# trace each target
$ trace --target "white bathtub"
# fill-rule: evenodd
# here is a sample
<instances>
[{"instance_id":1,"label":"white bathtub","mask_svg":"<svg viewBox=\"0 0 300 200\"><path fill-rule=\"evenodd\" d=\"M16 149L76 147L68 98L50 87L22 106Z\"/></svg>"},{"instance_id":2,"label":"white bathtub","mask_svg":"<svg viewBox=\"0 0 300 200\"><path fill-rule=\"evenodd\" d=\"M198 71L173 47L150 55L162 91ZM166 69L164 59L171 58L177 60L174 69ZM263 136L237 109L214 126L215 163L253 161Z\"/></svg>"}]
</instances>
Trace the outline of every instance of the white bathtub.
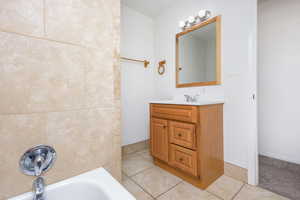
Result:
<instances>
[{"instance_id":1,"label":"white bathtub","mask_svg":"<svg viewBox=\"0 0 300 200\"><path fill-rule=\"evenodd\" d=\"M45 192L46 200L136 200L130 193L125 190L123 186L118 183L105 169L101 168L94 170L66 180L47 186ZM8 200L32 200L33 194L29 192L16 197L11 198Z\"/></svg>"}]
</instances>

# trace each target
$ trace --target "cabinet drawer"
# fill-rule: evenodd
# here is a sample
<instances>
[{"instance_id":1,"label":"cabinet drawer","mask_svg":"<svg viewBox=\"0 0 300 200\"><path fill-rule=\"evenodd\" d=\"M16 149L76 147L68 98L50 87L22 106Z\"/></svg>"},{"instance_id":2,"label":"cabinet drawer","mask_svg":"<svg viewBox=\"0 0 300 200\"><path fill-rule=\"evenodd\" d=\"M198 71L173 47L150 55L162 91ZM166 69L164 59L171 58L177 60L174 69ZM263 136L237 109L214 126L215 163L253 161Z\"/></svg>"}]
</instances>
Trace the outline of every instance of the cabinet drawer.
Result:
<instances>
[{"instance_id":1,"label":"cabinet drawer","mask_svg":"<svg viewBox=\"0 0 300 200\"><path fill-rule=\"evenodd\" d=\"M197 169L197 153L194 151L181 147L176 145L170 144L170 165L179 169L194 176L198 176Z\"/></svg>"},{"instance_id":2,"label":"cabinet drawer","mask_svg":"<svg viewBox=\"0 0 300 200\"><path fill-rule=\"evenodd\" d=\"M197 121L197 107L195 106L174 105L155 104L151 104L151 112L152 116L161 118L178 120L181 121L192 122L196 123Z\"/></svg>"},{"instance_id":3,"label":"cabinet drawer","mask_svg":"<svg viewBox=\"0 0 300 200\"><path fill-rule=\"evenodd\" d=\"M196 149L196 140L195 125L191 124L178 122L172 121L170 121L169 124L170 138L170 142L184 147L192 149Z\"/></svg>"}]
</instances>

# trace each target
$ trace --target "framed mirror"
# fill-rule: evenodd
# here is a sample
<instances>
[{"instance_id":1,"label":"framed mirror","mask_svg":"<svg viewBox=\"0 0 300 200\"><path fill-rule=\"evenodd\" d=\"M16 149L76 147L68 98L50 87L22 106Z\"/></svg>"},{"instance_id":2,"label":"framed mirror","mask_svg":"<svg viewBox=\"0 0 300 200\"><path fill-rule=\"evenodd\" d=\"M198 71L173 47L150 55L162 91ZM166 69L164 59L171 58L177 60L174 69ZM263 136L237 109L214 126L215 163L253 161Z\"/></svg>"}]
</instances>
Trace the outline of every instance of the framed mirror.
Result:
<instances>
[{"instance_id":1,"label":"framed mirror","mask_svg":"<svg viewBox=\"0 0 300 200\"><path fill-rule=\"evenodd\" d=\"M195 25L176 35L176 88L185 87L205 86L210 85L217 85L221 84L221 16L217 16L201 23Z\"/></svg>"}]
</instances>

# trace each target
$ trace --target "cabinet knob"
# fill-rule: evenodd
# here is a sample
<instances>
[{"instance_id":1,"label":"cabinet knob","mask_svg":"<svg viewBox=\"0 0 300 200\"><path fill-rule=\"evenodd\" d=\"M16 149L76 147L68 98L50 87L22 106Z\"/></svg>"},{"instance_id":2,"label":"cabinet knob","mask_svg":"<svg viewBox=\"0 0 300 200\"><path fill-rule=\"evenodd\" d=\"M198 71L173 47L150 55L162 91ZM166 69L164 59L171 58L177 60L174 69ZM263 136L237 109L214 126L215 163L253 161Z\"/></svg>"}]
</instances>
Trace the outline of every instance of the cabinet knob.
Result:
<instances>
[{"instance_id":1,"label":"cabinet knob","mask_svg":"<svg viewBox=\"0 0 300 200\"><path fill-rule=\"evenodd\" d=\"M168 127L165 125L162 127L165 129Z\"/></svg>"},{"instance_id":2,"label":"cabinet knob","mask_svg":"<svg viewBox=\"0 0 300 200\"><path fill-rule=\"evenodd\" d=\"M180 137L183 135L180 133L177 135Z\"/></svg>"},{"instance_id":3,"label":"cabinet knob","mask_svg":"<svg viewBox=\"0 0 300 200\"><path fill-rule=\"evenodd\" d=\"M183 158L180 158L179 161L182 162L183 160Z\"/></svg>"}]
</instances>

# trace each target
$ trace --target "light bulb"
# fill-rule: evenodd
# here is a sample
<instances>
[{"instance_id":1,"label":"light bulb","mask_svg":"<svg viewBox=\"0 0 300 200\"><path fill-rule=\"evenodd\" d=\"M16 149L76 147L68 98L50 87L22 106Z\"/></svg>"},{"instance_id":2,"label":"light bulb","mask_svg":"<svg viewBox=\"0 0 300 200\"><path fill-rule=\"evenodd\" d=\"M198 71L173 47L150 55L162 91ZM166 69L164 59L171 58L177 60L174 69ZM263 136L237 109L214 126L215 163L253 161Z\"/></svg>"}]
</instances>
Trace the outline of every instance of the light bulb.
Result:
<instances>
[{"instance_id":1,"label":"light bulb","mask_svg":"<svg viewBox=\"0 0 300 200\"><path fill-rule=\"evenodd\" d=\"M191 24L193 24L195 21L195 17L191 16L188 18L188 22Z\"/></svg>"},{"instance_id":2,"label":"light bulb","mask_svg":"<svg viewBox=\"0 0 300 200\"><path fill-rule=\"evenodd\" d=\"M201 19L206 17L206 10L200 10L198 13L198 15Z\"/></svg>"},{"instance_id":3,"label":"light bulb","mask_svg":"<svg viewBox=\"0 0 300 200\"><path fill-rule=\"evenodd\" d=\"M186 26L186 22L184 21L179 21L178 25L179 25L180 28L184 28Z\"/></svg>"}]
</instances>

